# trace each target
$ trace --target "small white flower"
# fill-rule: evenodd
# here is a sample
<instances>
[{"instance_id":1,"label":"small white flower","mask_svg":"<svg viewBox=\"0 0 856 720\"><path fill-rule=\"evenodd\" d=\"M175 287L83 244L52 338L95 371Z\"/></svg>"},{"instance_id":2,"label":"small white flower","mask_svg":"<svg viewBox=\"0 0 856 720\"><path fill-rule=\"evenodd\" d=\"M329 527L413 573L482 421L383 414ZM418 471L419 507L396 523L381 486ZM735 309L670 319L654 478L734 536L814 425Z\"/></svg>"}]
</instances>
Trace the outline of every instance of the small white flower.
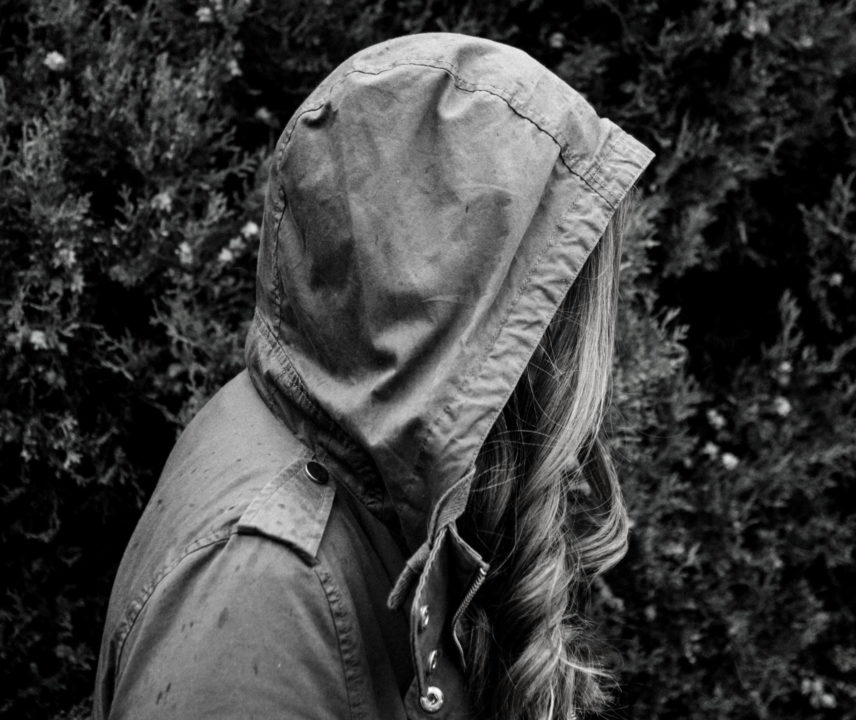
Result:
<instances>
[{"instance_id":1,"label":"small white flower","mask_svg":"<svg viewBox=\"0 0 856 720\"><path fill-rule=\"evenodd\" d=\"M785 388L789 386L791 382L791 377L793 370L793 366L791 362L787 360L783 360L777 367L775 375L775 379L782 388Z\"/></svg>"},{"instance_id":2,"label":"small white flower","mask_svg":"<svg viewBox=\"0 0 856 720\"><path fill-rule=\"evenodd\" d=\"M782 417L789 415L792 409L792 405L786 397L782 396L777 396L774 400L774 409L777 414Z\"/></svg>"},{"instance_id":3,"label":"small white flower","mask_svg":"<svg viewBox=\"0 0 856 720\"><path fill-rule=\"evenodd\" d=\"M709 440L702 449L702 453L708 457L708 458L713 459L717 457L719 453L719 446Z\"/></svg>"},{"instance_id":4,"label":"small white flower","mask_svg":"<svg viewBox=\"0 0 856 720\"><path fill-rule=\"evenodd\" d=\"M266 107L262 106L256 109L254 114L255 118L267 124L273 124L273 115Z\"/></svg>"},{"instance_id":5,"label":"small white flower","mask_svg":"<svg viewBox=\"0 0 856 720\"><path fill-rule=\"evenodd\" d=\"M259 234L259 227L254 221L249 221L241 228L240 232L242 237L246 239L251 239Z\"/></svg>"},{"instance_id":6,"label":"small white flower","mask_svg":"<svg viewBox=\"0 0 856 720\"><path fill-rule=\"evenodd\" d=\"M229 72L232 77L237 77L242 75L242 71L236 59L232 58L227 63L227 68Z\"/></svg>"},{"instance_id":7,"label":"small white flower","mask_svg":"<svg viewBox=\"0 0 856 720\"><path fill-rule=\"evenodd\" d=\"M811 49L814 45L814 41L813 37L807 34L804 34L798 39L797 44L801 49Z\"/></svg>"},{"instance_id":8,"label":"small white flower","mask_svg":"<svg viewBox=\"0 0 856 720\"><path fill-rule=\"evenodd\" d=\"M187 266L193 264L193 251L190 245L187 241L182 241L177 250L177 254L179 258L179 262L183 265Z\"/></svg>"},{"instance_id":9,"label":"small white flower","mask_svg":"<svg viewBox=\"0 0 856 720\"><path fill-rule=\"evenodd\" d=\"M32 346L34 348L38 350L44 350L48 348L46 334L41 330L32 330L29 336L29 342Z\"/></svg>"},{"instance_id":10,"label":"small white flower","mask_svg":"<svg viewBox=\"0 0 856 720\"><path fill-rule=\"evenodd\" d=\"M150 202L150 205L153 209L163 211L169 213L172 209L172 199L170 195L167 191L162 191L155 195Z\"/></svg>"},{"instance_id":11,"label":"small white flower","mask_svg":"<svg viewBox=\"0 0 856 720\"><path fill-rule=\"evenodd\" d=\"M720 430L726 425L726 421L723 415L717 410L712 408L707 410L706 414L707 420L711 427L716 430Z\"/></svg>"},{"instance_id":12,"label":"small white flower","mask_svg":"<svg viewBox=\"0 0 856 720\"><path fill-rule=\"evenodd\" d=\"M43 63L50 71L59 72L65 69L67 65L67 60L61 53L54 51L50 51L44 58Z\"/></svg>"},{"instance_id":13,"label":"small white flower","mask_svg":"<svg viewBox=\"0 0 856 720\"><path fill-rule=\"evenodd\" d=\"M561 32L553 32L549 37L548 42L549 46L554 49L561 49L565 46L566 40L565 35Z\"/></svg>"},{"instance_id":14,"label":"small white flower","mask_svg":"<svg viewBox=\"0 0 856 720\"><path fill-rule=\"evenodd\" d=\"M836 697L832 694L827 692L821 694L818 703L820 707L827 708L831 709L837 707Z\"/></svg>"},{"instance_id":15,"label":"small white flower","mask_svg":"<svg viewBox=\"0 0 856 720\"><path fill-rule=\"evenodd\" d=\"M738 465L740 461L735 455L729 452L724 452L721 457L721 461L723 465L727 470L731 471L735 469Z\"/></svg>"},{"instance_id":16,"label":"small white flower","mask_svg":"<svg viewBox=\"0 0 856 720\"><path fill-rule=\"evenodd\" d=\"M214 19L213 12L211 8L207 6L203 6L198 8L196 12L197 21L203 24L208 24L212 23Z\"/></svg>"},{"instance_id":17,"label":"small white flower","mask_svg":"<svg viewBox=\"0 0 856 720\"><path fill-rule=\"evenodd\" d=\"M218 261L222 264L227 264L233 261L234 257L233 253L230 249L226 248L222 248L218 256Z\"/></svg>"},{"instance_id":18,"label":"small white flower","mask_svg":"<svg viewBox=\"0 0 856 720\"><path fill-rule=\"evenodd\" d=\"M829 282L830 286L837 287L841 286L843 282L843 277L841 273L836 272L829 276Z\"/></svg>"}]
</instances>

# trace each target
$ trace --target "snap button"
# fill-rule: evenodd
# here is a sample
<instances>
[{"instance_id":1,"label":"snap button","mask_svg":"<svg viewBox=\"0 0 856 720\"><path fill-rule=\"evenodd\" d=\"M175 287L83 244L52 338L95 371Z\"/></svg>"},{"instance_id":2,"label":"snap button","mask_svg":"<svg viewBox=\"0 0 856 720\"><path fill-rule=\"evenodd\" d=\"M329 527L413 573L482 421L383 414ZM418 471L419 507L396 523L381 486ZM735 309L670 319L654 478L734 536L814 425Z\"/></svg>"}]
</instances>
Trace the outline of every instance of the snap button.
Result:
<instances>
[{"instance_id":1,"label":"snap button","mask_svg":"<svg viewBox=\"0 0 856 720\"><path fill-rule=\"evenodd\" d=\"M310 480L317 484L322 485L327 483L329 479L329 474L326 468L316 461L310 461L305 465L304 472Z\"/></svg>"},{"instance_id":2,"label":"snap button","mask_svg":"<svg viewBox=\"0 0 856 720\"><path fill-rule=\"evenodd\" d=\"M433 673L436 668L437 663L439 654L437 650L433 650L429 653L426 665L426 673L430 675Z\"/></svg>"},{"instance_id":3,"label":"snap button","mask_svg":"<svg viewBox=\"0 0 856 720\"><path fill-rule=\"evenodd\" d=\"M428 605L422 605L419 610L419 623L418 628L420 632L424 631L428 626L430 617Z\"/></svg>"},{"instance_id":4,"label":"snap button","mask_svg":"<svg viewBox=\"0 0 856 720\"><path fill-rule=\"evenodd\" d=\"M440 710L444 702L444 696L442 692L439 688L433 686L429 686L425 694L420 697L420 704L423 710L428 713L435 713Z\"/></svg>"}]
</instances>

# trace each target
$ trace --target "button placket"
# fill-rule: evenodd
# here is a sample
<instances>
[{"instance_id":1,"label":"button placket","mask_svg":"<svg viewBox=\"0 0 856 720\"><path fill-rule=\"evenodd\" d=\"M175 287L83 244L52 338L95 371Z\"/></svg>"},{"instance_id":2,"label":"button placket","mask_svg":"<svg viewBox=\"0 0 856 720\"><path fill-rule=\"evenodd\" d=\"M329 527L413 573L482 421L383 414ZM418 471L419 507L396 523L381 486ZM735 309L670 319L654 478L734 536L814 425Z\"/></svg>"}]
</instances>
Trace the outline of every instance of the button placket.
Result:
<instances>
[{"instance_id":1,"label":"button placket","mask_svg":"<svg viewBox=\"0 0 856 720\"><path fill-rule=\"evenodd\" d=\"M429 554L413 600L411 619L411 637L413 656L417 672L416 682L418 694L418 707L423 713L430 714L440 713L447 701L444 688L440 684L442 673L435 673L438 668L439 647L443 640L442 636L446 622L445 617L445 598L446 592L442 561L446 537L444 532L436 540Z\"/></svg>"}]
</instances>

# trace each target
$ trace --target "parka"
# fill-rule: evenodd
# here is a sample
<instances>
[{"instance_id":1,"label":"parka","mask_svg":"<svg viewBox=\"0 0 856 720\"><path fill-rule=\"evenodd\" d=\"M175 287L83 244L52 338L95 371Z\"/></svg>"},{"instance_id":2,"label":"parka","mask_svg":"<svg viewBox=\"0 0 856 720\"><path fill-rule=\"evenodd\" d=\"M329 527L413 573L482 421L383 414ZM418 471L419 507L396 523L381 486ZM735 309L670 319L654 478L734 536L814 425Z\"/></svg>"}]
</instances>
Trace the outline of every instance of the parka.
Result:
<instances>
[{"instance_id":1,"label":"parka","mask_svg":"<svg viewBox=\"0 0 856 720\"><path fill-rule=\"evenodd\" d=\"M124 555L110 599L97 675L94 718L384 718L472 718L467 692L463 613L491 569L458 532L456 521L465 510L476 456L568 289L621 201L653 155L608 119L600 118L582 96L524 52L488 40L441 33L403 37L370 47L345 61L306 99L285 127L272 158L259 248L256 309L246 343L246 368L211 399L180 436Z\"/></svg>"}]
</instances>

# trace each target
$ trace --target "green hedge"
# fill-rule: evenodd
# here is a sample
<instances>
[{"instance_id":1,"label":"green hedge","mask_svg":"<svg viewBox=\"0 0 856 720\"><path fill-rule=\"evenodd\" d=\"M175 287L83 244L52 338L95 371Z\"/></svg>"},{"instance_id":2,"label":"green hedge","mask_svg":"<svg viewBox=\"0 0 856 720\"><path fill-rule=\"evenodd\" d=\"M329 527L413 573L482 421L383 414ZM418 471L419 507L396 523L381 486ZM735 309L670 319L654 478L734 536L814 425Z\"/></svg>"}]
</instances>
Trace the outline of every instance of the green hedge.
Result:
<instances>
[{"instance_id":1,"label":"green hedge","mask_svg":"<svg viewBox=\"0 0 856 720\"><path fill-rule=\"evenodd\" d=\"M461 31L510 42L532 53L659 154L644 180L629 232L612 429L634 525L629 558L593 587L595 606L621 676L613 718L854 718L856 703L856 624L853 610L856 447L856 7L852 1L629 0L500 2L211 0L210 4L148 0L7 0L0 15L0 429L0 533L4 587L0 609L0 714L18 718L85 716L108 591L122 550L177 432L207 397L241 365L241 346L253 303L254 259L268 155L291 111L322 77L354 50L392 35L433 30Z\"/></svg>"}]
</instances>

